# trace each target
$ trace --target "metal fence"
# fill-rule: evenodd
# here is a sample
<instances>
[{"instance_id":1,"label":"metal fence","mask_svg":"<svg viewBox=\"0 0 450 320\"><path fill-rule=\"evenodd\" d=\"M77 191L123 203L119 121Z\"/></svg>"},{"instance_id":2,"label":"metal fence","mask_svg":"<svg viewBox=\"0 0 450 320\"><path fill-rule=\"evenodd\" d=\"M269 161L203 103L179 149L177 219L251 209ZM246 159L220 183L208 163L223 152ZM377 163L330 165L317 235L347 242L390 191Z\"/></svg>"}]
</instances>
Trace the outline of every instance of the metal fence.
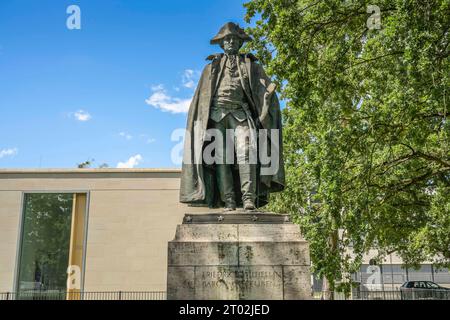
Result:
<instances>
[{"instance_id":1,"label":"metal fence","mask_svg":"<svg viewBox=\"0 0 450 320\"><path fill-rule=\"evenodd\" d=\"M407 289L405 290L383 291L359 291L355 292L349 297L344 294L338 292L334 293L334 300L450 300L450 290L437 290L415 289ZM319 295L315 294L315 298Z\"/></svg>"},{"instance_id":2,"label":"metal fence","mask_svg":"<svg viewBox=\"0 0 450 320\"><path fill-rule=\"evenodd\" d=\"M53 291L52 292L46 291L34 291L30 292L22 292L18 293L10 292L0 293L0 301L5 300L166 300L166 292L159 291L155 292L136 292L126 291L104 292L75 292Z\"/></svg>"},{"instance_id":3,"label":"metal fence","mask_svg":"<svg viewBox=\"0 0 450 320\"><path fill-rule=\"evenodd\" d=\"M104 292L62 292L35 291L33 292L26 292L14 293L12 292L0 293L0 301L5 300L167 300L166 292L136 292L126 291ZM435 290L413 289L405 289L407 290L385 291L357 291L348 297L344 293L334 292L334 300L450 300L450 290ZM314 292L314 299L320 300L322 296L322 292Z\"/></svg>"}]
</instances>

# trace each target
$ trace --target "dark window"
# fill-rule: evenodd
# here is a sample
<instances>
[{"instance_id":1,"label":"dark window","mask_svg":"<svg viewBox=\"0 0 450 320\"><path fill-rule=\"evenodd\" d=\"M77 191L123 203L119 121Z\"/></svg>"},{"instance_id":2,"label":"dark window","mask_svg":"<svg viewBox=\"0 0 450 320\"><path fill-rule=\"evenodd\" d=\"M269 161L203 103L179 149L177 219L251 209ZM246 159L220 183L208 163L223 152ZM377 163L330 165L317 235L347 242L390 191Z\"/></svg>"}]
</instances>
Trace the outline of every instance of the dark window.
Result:
<instances>
[{"instance_id":1,"label":"dark window","mask_svg":"<svg viewBox=\"0 0 450 320\"><path fill-rule=\"evenodd\" d=\"M431 282L427 282L427 284L428 288L433 289L439 289L439 286Z\"/></svg>"}]
</instances>

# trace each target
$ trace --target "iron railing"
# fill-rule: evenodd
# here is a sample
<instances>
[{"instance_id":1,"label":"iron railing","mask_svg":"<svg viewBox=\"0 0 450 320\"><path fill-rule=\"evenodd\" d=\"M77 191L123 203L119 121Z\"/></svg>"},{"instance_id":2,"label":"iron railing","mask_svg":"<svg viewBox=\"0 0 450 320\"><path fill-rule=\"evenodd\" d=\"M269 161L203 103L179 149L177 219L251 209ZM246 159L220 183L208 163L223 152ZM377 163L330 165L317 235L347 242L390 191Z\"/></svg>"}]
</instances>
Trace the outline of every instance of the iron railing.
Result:
<instances>
[{"instance_id":1,"label":"iron railing","mask_svg":"<svg viewBox=\"0 0 450 320\"><path fill-rule=\"evenodd\" d=\"M98 292L76 292L54 291L29 291L25 292L21 292L17 293L13 292L8 292L0 293L0 301L5 300L166 300L166 292L160 291L144 292L130 291Z\"/></svg>"},{"instance_id":2,"label":"iron railing","mask_svg":"<svg viewBox=\"0 0 450 320\"><path fill-rule=\"evenodd\" d=\"M442 290L420 289L402 289L402 290L380 291L382 290L364 291L357 291L353 292L350 296L346 296L344 293L336 292L334 294L334 300L450 300L450 290ZM320 298L321 294L322 293L318 292L313 295Z\"/></svg>"},{"instance_id":3,"label":"iron railing","mask_svg":"<svg viewBox=\"0 0 450 320\"><path fill-rule=\"evenodd\" d=\"M16 293L10 292L0 293L0 301L5 300L167 300L166 292L161 291L153 292L120 291L108 292L78 292L50 291L31 291ZM415 289L403 289L405 290L385 291L357 291L348 297L344 293L334 292L334 300L450 300L450 290L437 290ZM321 299L322 292L314 292L314 299Z\"/></svg>"}]
</instances>

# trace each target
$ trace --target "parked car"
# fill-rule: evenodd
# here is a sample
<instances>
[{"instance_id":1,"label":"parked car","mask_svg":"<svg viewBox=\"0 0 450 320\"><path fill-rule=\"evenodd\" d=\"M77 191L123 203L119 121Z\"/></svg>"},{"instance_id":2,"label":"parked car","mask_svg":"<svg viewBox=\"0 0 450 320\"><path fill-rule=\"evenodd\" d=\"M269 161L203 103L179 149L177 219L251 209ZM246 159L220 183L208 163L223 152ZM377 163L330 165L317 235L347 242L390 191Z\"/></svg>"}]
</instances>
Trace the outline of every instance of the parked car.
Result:
<instances>
[{"instance_id":1,"label":"parked car","mask_svg":"<svg viewBox=\"0 0 450 320\"><path fill-rule=\"evenodd\" d=\"M403 284L400 288L401 296L402 300L421 300L425 299L434 300L450 300L450 289L440 286L434 282L428 281L408 281Z\"/></svg>"}]
</instances>

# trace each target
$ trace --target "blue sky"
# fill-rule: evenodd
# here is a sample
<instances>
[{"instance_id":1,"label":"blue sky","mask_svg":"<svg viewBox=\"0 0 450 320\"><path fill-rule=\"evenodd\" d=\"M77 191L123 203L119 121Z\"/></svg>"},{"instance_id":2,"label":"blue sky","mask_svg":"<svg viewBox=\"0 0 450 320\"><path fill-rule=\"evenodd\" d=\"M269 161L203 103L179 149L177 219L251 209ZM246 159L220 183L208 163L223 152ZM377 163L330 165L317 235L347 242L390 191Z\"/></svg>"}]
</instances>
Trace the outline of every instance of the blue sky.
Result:
<instances>
[{"instance_id":1,"label":"blue sky","mask_svg":"<svg viewBox=\"0 0 450 320\"><path fill-rule=\"evenodd\" d=\"M198 80L198 75L206 63L205 59L210 53L220 52L220 48L209 45L209 41L225 22L232 21L245 26L243 0L174 0L170 1L150 0L0 0L0 168L72 168L83 161L95 159L93 167L106 163L111 167L164 168L179 167L171 161L171 150L178 143L171 141L171 134L176 129L185 127L187 106ZM69 30L66 25L67 9L71 5L78 5L81 10L81 30Z\"/></svg>"}]
</instances>

